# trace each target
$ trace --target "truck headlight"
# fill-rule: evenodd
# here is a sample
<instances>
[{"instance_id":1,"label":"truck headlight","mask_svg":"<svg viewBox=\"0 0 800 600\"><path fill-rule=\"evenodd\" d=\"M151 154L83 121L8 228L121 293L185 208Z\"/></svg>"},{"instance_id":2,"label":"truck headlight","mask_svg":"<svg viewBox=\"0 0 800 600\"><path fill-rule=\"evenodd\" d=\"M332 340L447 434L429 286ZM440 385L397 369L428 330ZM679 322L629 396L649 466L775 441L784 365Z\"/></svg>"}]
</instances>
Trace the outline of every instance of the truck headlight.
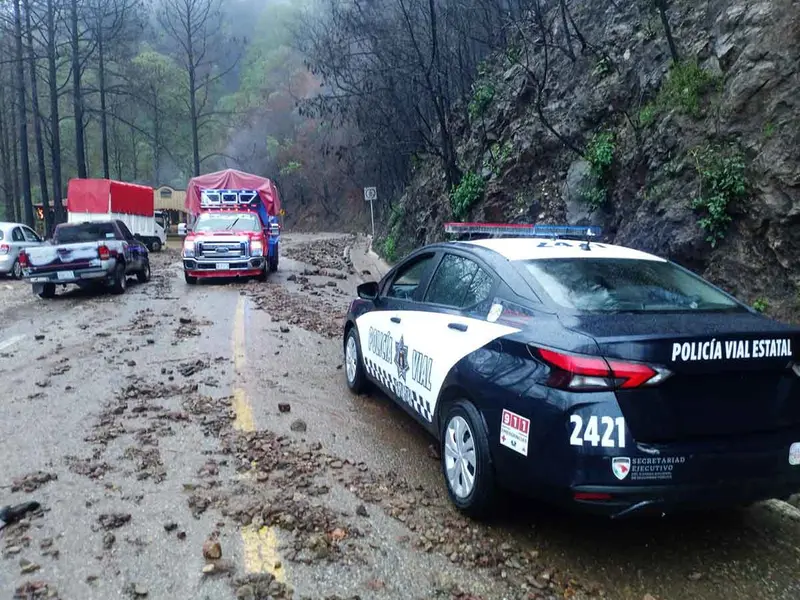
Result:
<instances>
[{"instance_id":1,"label":"truck headlight","mask_svg":"<svg viewBox=\"0 0 800 600\"><path fill-rule=\"evenodd\" d=\"M253 240L250 245L251 251L251 255L255 257L256 256L263 256L264 251L263 244L260 240Z\"/></svg>"},{"instance_id":2,"label":"truck headlight","mask_svg":"<svg viewBox=\"0 0 800 600\"><path fill-rule=\"evenodd\" d=\"M183 244L183 257L194 257L195 253L194 245L194 241L190 240L185 240Z\"/></svg>"}]
</instances>

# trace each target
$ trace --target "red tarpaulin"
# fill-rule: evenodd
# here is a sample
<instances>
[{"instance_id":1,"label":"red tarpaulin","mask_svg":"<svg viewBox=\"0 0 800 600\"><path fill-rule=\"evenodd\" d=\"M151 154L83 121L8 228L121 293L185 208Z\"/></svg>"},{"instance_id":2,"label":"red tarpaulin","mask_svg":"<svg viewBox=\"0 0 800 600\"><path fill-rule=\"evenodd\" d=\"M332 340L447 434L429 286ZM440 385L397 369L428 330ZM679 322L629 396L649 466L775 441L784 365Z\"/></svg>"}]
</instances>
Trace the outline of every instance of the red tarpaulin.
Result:
<instances>
[{"instance_id":1,"label":"red tarpaulin","mask_svg":"<svg viewBox=\"0 0 800 600\"><path fill-rule=\"evenodd\" d=\"M200 198L202 190L257 190L268 214L272 216L277 215L281 208L280 199L277 188L271 180L251 174L232 169L225 170L194 177L188 182L185 203L186 209L193 215L197 215L200 211Z\"/></svg>"},{"instance_id":2,"label":"red tarpaulin","mask_svg":"<svg viewBox=\"0 0 800 600\"><path fill-rule=\"evenodd\" d=\"M80 179L76 178L70 180L68 184L67 198L64 203L67 210L73 213L107 213L112 212L133 215L152 216L154 212L154 191L152 187L103 179Z\"/></svg>"}]
</instances>

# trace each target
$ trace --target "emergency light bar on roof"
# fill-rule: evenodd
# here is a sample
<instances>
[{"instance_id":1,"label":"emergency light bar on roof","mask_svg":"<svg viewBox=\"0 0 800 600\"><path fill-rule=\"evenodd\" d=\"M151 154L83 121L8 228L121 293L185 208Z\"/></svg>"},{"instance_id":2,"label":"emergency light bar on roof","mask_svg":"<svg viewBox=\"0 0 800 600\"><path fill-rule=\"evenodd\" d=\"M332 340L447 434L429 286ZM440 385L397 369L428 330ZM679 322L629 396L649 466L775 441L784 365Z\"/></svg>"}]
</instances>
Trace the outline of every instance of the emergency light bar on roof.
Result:
<instances>
[{"instance_id":1,"label":"emergency light bar on roof","mask_svg":"<svg viewBox=\"0 0 800 600\"><path fill-rule=\"evenodd\" d=\"M445 232L466 235L476 234L493 237L541 237L590 239L600 237L602 231L600 227L590 226L551 225L535 224L505 224L483 223L463 223L451 222L445 224Z\"/></svg>"},{"instance_id":2,"label":"emergency light bar on roof","mask_svg":"<svg viewBox=\"0 0 800 600\"><path fill-rule=\"evenodd\" d=\"M254 190L236 189L232 190L208 189L201 192L200 204L201 208L217 208L234 207L246 205L249 206L255 204L259 199L258 191Z\"/></svg>"}]
</instances>

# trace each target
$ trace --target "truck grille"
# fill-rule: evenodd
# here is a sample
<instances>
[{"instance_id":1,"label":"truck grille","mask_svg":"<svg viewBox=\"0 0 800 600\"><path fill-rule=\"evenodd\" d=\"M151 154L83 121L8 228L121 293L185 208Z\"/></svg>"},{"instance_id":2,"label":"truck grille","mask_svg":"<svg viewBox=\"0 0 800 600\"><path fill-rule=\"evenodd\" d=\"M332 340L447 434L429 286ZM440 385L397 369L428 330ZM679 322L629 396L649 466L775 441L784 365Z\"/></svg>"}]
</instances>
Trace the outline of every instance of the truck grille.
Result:
<instances>
[{"instance_id":1,"label":"truck grille","mask_svg":"<svg viewBox=\"0 0 800 600\"><path fill-rule=\"evenodd\" d=\"M233 259L247 257L247 246L246 242L225 242L207 241L198 243L196 255L201 258L216 259L216 258Z\"/></svg>"}]
</instances>

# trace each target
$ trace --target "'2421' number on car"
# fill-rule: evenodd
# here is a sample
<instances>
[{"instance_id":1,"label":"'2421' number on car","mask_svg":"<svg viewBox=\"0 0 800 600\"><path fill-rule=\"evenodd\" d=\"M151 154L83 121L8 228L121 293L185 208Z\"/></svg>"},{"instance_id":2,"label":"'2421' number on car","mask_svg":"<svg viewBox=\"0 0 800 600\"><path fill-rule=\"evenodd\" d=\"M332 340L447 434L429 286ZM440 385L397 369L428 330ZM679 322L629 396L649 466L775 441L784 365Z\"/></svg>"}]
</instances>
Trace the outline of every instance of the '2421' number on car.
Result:
<instances>
[{"instance_id":1,"label":"'2421' number on car","mask_svg":"<svg viewBox=\"0 0 800 600\"><path fill-rule=\"evenodd\" d=\"M615 448L625 448L625 422L624 417L613 418L609 416L599 417L599 425L604 428L602 438L599 432L598 417L594 416L589 417L584 430L584 420L578 415L574 414L569 417L573 427L570 441L570 445L584 446L587 442L596 447L599 443L602 447ZM616 440L613 438L616 429Z\"/></svg>"}]
</instances>

